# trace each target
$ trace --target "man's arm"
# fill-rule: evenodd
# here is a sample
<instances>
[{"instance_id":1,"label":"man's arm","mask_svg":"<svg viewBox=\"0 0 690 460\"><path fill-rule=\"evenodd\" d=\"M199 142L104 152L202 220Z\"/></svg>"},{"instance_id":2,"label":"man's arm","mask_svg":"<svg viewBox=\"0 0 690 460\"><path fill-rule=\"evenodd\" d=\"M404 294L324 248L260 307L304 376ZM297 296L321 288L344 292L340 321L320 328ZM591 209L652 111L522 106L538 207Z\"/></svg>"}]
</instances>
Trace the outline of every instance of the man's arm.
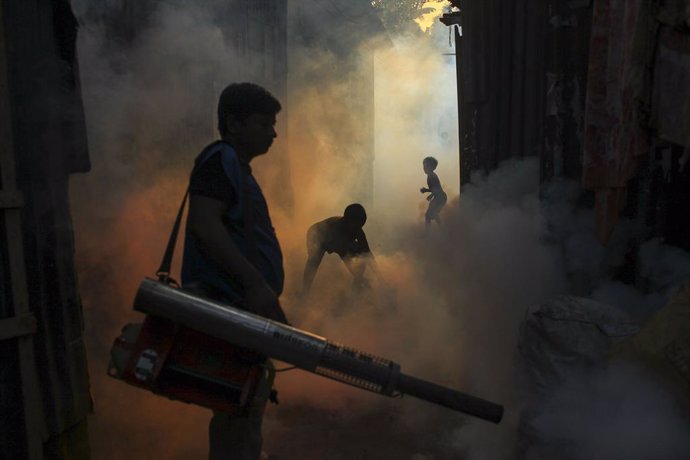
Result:
<instances>
[{"instance_id":1,"label":"man's arm","mask_svg":"<svg viewBox=\"0 0 690 460\"><path fill-rule=\"evenodd\" d=\"M303 275L303 281L301 295L306 296L309 292L319 266L325 253L321 240L318 229L312 226L307 233L307 250L308 254Z\"/></svg>"},{"instance_id":2,"label":"man's arm","mask_svg":"<svg viewBox=\"0 0 690 460\"><path fill-rule=\"evenodd\" d=\"M229 275L241 281L245 291L245 301L249 309L258 314L280 322L288 323L276 295L258 271L244 256L231 239L223 222L223 216L228 206L224 202L198 194L190 194L190 200L188 222L189 229L196 238L204 255L211 259Z\"/></svg>"},{"instance_id":3,"label":"man's arm","mask_svg":"<svg viewBox=\"0 0 690 460\"><path fill-rule=\"evenodd\" d=\"M357 244L357 254L371 255L371 251L365 234L362 229L356 236Z\"/></svg>"},{"instance_id":4,"label":"man's arm","mask_svg":"<svg viewBox=\"0 0 690 460\"><path fill-rule=\"evenodd\" d=\"M346 265L355 278L355 283L360 285L360 287L368 286L369 282L365 278L367 267L371 270L371 274L379 277L379 275L373 254L371 251L364 231L362 229L356 234L355 249L350 257L342 258Z\"/></svg>"},{"instance_id":5,"label":"man's arm","mask_svg":"<svg viewBox=\"0 0 690 460\"><path fill-rule=\"evenodd\" d=\"M303 276L302 295L306 295L309 293L311 286L316 274L318 268L323 257L324 253L320 251L320 253L308 256L307 262L306 262Z\"/></svg>"}]
</instances>

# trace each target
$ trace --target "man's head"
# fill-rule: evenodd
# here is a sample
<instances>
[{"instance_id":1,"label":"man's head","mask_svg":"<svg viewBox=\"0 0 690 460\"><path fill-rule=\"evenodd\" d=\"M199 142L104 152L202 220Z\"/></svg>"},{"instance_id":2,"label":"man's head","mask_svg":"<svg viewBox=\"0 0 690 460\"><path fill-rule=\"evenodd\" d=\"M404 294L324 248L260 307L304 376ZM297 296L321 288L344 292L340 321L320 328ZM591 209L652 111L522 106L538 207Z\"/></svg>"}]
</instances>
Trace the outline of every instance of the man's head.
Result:
<instances>
[{"instance_id":1,"label":"man's head","mask_svg":"<svg viewBox=\"0 0 690 460\"><path fill-rule=\"evenodd\" d=\"M252 83L233 83L226 87L220 95L218 106L218 129L222 138L230 143L237 150L239 154L249 159L267 152L276 136L274 128L277 113L282 109L278 100L266 90L260 86Z\"/></svg>"},{"instance_id":2,"label":"man's head","mask_svg":"<svg viewBox=\"0 0 690 460\"><path fill-rule=\"evenodd\" d=\"M343 221L346 225L348 229L353 232L362 228L367 220L367 216L364 208L361 204L357 203L352 203L345 208L343 216Z\"/></svg>"}]
</instances>

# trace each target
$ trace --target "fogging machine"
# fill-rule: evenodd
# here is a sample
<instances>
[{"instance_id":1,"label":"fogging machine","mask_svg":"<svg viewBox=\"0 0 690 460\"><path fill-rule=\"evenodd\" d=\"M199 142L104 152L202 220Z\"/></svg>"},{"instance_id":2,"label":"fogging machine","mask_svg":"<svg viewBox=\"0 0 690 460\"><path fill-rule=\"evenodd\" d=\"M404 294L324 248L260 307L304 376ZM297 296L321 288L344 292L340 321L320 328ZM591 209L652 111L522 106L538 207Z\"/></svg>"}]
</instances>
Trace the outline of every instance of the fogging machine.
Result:
<instances>
[{"instance_id":1,"label":"fogging machine","mask_svg":"<svg viewBox=\"0 0 690 460\"><path fill-rule=\"evenodd\" d=\"M134 300L134 309L147 315L143 324L127 326L113 344L108 374L134 385L174 399L232 413L241 413L251 400L262 371L261 363L263 356L276 359L310 372L360 388L388 396L408 395L496 423L501 422L503 406L402 373L397 363L329 341L325 338L186 291L147 277L141 284Z\"/></svg>"}]
</instances>

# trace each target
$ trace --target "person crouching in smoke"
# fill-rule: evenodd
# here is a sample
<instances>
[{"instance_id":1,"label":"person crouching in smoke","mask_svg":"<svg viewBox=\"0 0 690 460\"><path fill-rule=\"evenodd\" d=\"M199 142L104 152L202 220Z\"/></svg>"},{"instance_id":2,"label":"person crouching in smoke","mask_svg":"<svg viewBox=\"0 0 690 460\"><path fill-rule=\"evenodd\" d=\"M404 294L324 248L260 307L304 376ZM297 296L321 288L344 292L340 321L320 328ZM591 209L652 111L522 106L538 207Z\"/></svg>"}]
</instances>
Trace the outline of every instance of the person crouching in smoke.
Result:
<instances>
[{"instance_id":1,"label":"person crouching in smoke","mask_svg":"<svg viewBox=\"0 0 690 460\"><path fill-rule=\"evenodd\" d=\"M346 207L342 216L334 216L314 224L307 230L307 249L308 255L304 271L301 296L306 297L309 293L317 271L325 253L334 253L338 254L354 277L353 284L353 290L357 291L369 288L369 284L365 276L366 267L373 265L373 259L363 227L367 219L366 211L360 203L352 203Z\"/></svg>"}]
</instances>

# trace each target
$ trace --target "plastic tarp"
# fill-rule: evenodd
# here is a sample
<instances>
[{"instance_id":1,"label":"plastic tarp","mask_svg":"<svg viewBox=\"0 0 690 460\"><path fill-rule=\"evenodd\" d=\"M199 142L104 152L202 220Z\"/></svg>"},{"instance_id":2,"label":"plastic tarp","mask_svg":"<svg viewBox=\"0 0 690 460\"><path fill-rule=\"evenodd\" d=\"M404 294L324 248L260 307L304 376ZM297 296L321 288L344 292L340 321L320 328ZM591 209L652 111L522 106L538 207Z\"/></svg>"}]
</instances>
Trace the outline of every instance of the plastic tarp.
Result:
<instances>
[{"instance_id":1,"label":"plastic tarp","mask_svg":"<svg viewBox=\"0 0 690 460\"><path fill-rule=\"evenodd\" d=\"M545 408L550 396L570 380L576 379L588 372L606 365L607 357L612 348L638 332L640 327L623 312L617 308L588 299L570 296L561 296L549 301L535 305L529 309L522 324L518 344L519 358L517 370L521 379L521 388L525 401L520 422L518 446L520 460L553 460L553 452L562 452L562 446L554 446L552 440L542 433L535 421Z\"/></svg>"},{"instance_id":2,"label":"plastic tarp","mask_svg":"<svg viewBox=\"0 0 690 460\"><path fill-rule=\"evenodd\" d=\"M647 322L639 333L615 348L612 358L620 358L641 364L658 375L678 400L684 400L686 404L690 403L690 281L682 286L665 306L660 310Z\"/></svg>"}]
</instances>

